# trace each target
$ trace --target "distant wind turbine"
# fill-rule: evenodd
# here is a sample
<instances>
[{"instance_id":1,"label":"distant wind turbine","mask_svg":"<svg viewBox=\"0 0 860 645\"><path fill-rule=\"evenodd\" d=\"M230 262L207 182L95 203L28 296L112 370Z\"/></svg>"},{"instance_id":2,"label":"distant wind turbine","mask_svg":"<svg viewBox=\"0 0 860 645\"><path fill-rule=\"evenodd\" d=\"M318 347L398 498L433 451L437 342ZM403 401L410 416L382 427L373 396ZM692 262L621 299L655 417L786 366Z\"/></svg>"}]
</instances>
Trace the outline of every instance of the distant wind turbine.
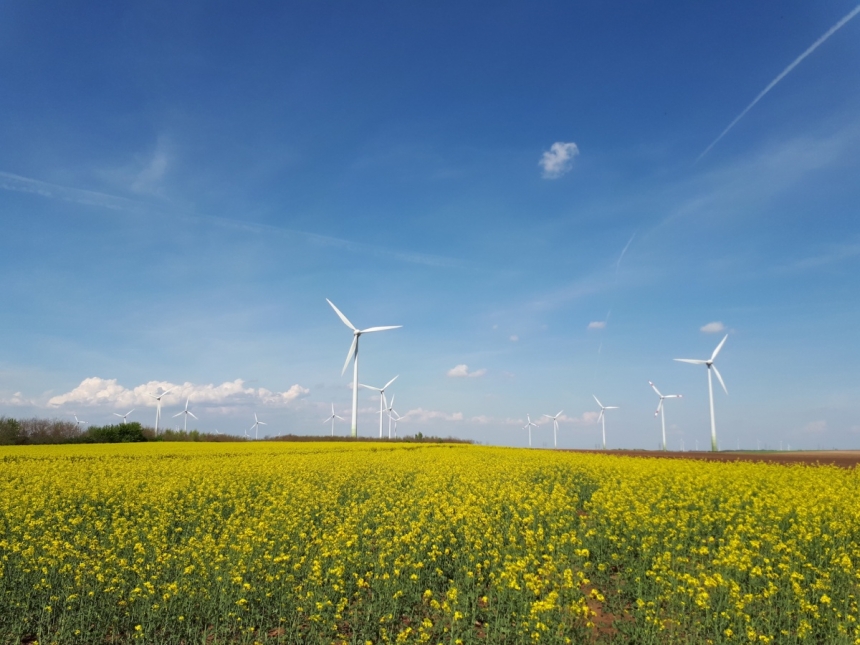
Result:
<instances>
[{"instance_id":1,"label":"distant wind turbine","mask_svg":"<svg viewBox=\"0 0 860 645\"><path fill-rule=\"evenodd\" d=\"M383 415L385 408L385 398L384 394L386 390L399 376L398 375L393 378L381 388L379 388L372 386L362 384L358 386L376 391L380 393L379 429L379 438L383 438Z\"/></svg>"},{"instance_id":2,"label":"distant wind turbine","mask_svg":"<svg viewBox=\"0 0 860 645\"><path fill-rule=\"evenodd\" d=\"M334 436L334 419L344 420L343 418L335 414L333 403L331 405L331 412L332 412L331 416L324 420L323 423L328 423L326 422L331 421L331 436Z\"/></svg>"},{"instance_id":3,"label":"distant wind turbine","mask_svg":"<svg viewBox=\"0 0 860 645\"><path fill-rule=\"evenodd\" d=\"M394 424L393 435L396 440L397 436L397 422L403 418L392 408L390 409L389 418L394 420Z\"/></svg>"},{"instance_id":4,"label":"distant wind turbine","mask_svg":"<svg viewBox=\"0 0 860 645\"><path fill-rule=\"evenodd\" d=\"M123 415L117 413L113 413L113 415L122 418L122 423L125 424L127 423L127 417L135 410L133 409Z\"/></svg>"},{"instance_id":5,"label":"distant wind turbine","mask_svg":"<svg viewBox=\"0 0 860 645\"><path fill-rule=\"evenodd\" d=\"M362 330L357 329L331 301L327 299L326 300L344 324L353 330L353 340L342 370L342 375L352 359L354 368L353 381L353 395L352 406L351 435L357 437L357 401L358 379L358 351L359 339L362 334L367 333L396 329L403 326L391 326L373 327Z\"/></svg>"},{"instance_id":6,"label":"distant wind turbine","mask_svg":"<svg viewBox=\"0 0 860 645\"><path fill-rule=\"evenodd\" d=\"M560 410L555 416L545 414L542 416L552 419L553 423L554 435L554 447L557 448L558 419L564 411Z\"/></svg>"},{"instance_id":7,"label":"distant wind turbine","mask_svg":"<svg viewBox=\"0 0 860 645\"><path fill-rule=\"evenodd\" d=\"M157 407L155 427L155 433L157 437L158 431L158 425L160 418L161 404L161 400L163 396L164 396L175 388L175 386L163 391L160 395L156 396L150 393L148 395L157 401Z\"/></svg>"},{"instance_id":8,"label":"distant wind turbine","mask_svg":"<svg viewBox=\"0 0 860 645\"><path fill-rule=\"evenodd\" d=\"M84 424L88 424L90 423L82 420L79 420L75 413L73 414L75 421L75 423L76 427L80 427L80 425Z\"/></svg>"},{"instance_id":9,"label":"distant wind turbine","mask_svg":"<svg viewBox=\"0 0 860 645\"><path fill-rule=\"evenodd\" d=\"M603 446L603 450L606 450L605 423L605 411L611 409L619 409L619 406L603 406L594 394L593 396L601 410L598 420L602 422L602 430Z\"/></svg>"},{"instance_id":10,"label":"distant wind turbine","mask_svg":"<svg viewBox=\"0 0 860 645\"><path fill-rule=\"evenodd\" d=\"M391 400L387 401L383 395L385 403L385 410L388 416L388 438L391 439L392 437L392 422L393 418L392 414L393 410L393 405L395 398L393 395Z\"/></svg>"},{"instance_id":11,"label":"distant wind turbine","mask_svg":"<svg viewBox=\"0 0 860 645\"><path fill-rule=\"evenodd\" d=\"M660 398L657 408L655 412L655 417L659 414L661 415L662 427L662 450L667 451L666 442L665 415L664 408L664 399L675 398L682 398L682 395L662 395L653 382L648 381L650 385Z\"/></svg>"},{"instance_id":12,"label":"distant wind turbine","mask_svg":"<svg viewBox=\"0 0 860 645\"><path fill-rule=\"evenodd\" d=\"M172 417L175 418L185 414L184 423L184 431L187 432L187 419L189 415L196 420L200 420L188 409L190 398L189 396L186 401L185 409Z\"/></svg>"},{"instance_id":13,"label":"distant wind turbine","mask_svg":"<svg viewBox=\"0 0 860 645\"><path fill-rule=\"evenodd\" d=\"M267 425L267 424L258 420L256 413L254 413L255 423L248 429L250 430L254 430L255 432L255 440L258 440L258 436L259 426L262 425Z\"/></svg>"},{"instance_id":14,"label":"distant wind turbine","mask_svg":"<svg viewBox=\"0 0 860 645\"><path fill-rule=\"evenodd\" d=\"M691 359L674 359L675 361L707 366L708 372L708 378L710 409L711 431L711 450L717 452L718 448L716 435L713 390L711 374L712 370L717 377L726 394L728 394L725 384L719 372L714 364L716 358L729 336L727 334L718 345L712 354L711 358L707 360Z\"/></svg>"},{"instance_id":15,"label":"distant wind turbine","mask_svg":"<svg viewBox=\"0 0 860 645\"><path fill-rule=\"evenodd\" d=\"M532 445L532 436L531 427L537 427L537 424L536 424L530 420L530 415L527 415L527 424L523 428L524 430L528 429L529 443L529 447L533 446Z\"/></svg>"}]
</instances>

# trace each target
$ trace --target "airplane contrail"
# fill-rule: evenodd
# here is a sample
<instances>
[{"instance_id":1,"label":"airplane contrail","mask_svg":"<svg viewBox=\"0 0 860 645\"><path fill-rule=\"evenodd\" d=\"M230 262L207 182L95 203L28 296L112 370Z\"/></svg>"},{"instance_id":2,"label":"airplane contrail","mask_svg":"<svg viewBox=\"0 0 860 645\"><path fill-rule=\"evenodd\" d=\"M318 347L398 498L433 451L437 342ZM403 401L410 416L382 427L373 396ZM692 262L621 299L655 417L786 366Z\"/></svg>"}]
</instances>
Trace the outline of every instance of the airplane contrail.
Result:
<instances>
[{"instance_id":1,"label":"airplane contrail","mask_svg":"<svg viewBox=\"0 0 860 645\"><path fill-rule=\"evenodd\" d=\"M696 163L707 154L776 84L777 84L800 63L826 41L836 32L860 12L860 4L850 12L831 28L788 66L772 81L766 87L725 129L696 159Z\"/></svg>"}]
</instances>

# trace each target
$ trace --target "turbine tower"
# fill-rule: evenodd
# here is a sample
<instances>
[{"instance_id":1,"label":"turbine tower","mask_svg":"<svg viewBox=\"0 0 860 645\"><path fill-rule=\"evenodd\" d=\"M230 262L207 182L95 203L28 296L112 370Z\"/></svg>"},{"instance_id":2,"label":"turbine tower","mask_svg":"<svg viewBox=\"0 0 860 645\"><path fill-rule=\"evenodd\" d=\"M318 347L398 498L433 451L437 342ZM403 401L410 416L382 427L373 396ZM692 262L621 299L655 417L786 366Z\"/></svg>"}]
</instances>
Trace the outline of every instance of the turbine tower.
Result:
<instances>
[{"instance_id":1,"label":"turbine tower","mask_svg":"<svg viewBox=\"0 0 860 645\"><path fill-rule=\"evenodd\" d=\"M326 299L335 312L345 325L353 331L353 340L342 370L342 375L352 359L354 368L353 383L352 417L351 422L351 436L357 437L357 403L358 377L358 351L359 339L362 334L367 333L396 329L403 326L391 326L373 327L362 330L357 329L331 301Z\"/></svg>"},{"instance_id":2,"label":"turbine tower","mask_svg":"<svg viewBox=\"0 0 860 645\"><path fill-rule=\"evenodd\" d=\"M258 420L256 413L254 413L255 423L248 429L250 430L254 430L255 432L255 440L258 440L258 434L259 426L262 425L267 425L267 424Z\"/></svg>"},{"instance_id":3,"label":"turbine tower","mask_svg":"<svg viewBox=\"0 0 860 645\"><path fill-rule=\"evenodd\" d=\"M708 374L709 397L710 403L711 439L711 450L716 452L718 449L716 434L713 391L711 371L713 371L717 377L726 394L728 394L725 384L719 372L714 364L714 361L728 338L728 333L718 345L708 360L690 359L674 359L675 361L693 364L702 364L707 366Z\"/></svg>"},{"instance_id":4,"label":"turbine tower","mask_svg":"<svg viewBox=\"0 0 860 645\"><path fill-rule=\"evenodd\" d=\"M383 414L386 406L385 403L385 398L384 391L400 376L397 375L381 388L377 388L372 386L361 384L360 387L377 391L380 393L379 430L379 438L383 439Z\"/></svg>"},{"instance_id":5,"label":"turbine tower","mask_svg":"<svg viewBox=\"0 0 860 645\"><path fill-rule=\"evenodd\" d=\"M529 434L529 447L533 446L532 445L532 438L531 427L537 427L537 424L530 420L530 415L527 415L527 424L523 428L524 430L527 429Z\"/></svg>"},{"instance_id":6,"label":"turbine tower","mask_svg":"<svg viewBox=\"0 0 860 645\"><path fill-rule=\"evenodd\" d=\"M157 407L155 427L155 433L157 437L158 431L158 424L160 419L161 401L162 397L164 396L175 388L175 386L162 392L160 395L156 396L150 393L147 394L151 397L157 401Z\"/></svg>"},{"instance_id":7,"label":"turbine tower","mask_svg":"<svg viewBox=\"0 0 860 645\"><path fill-rule=\"evenodd\" d=\"M190 397L186 401L186 405L184 410L173 416L173 418L183 415L185 415L184 422L184 431L187 432L187 419L189 415L197 420L199 420L188 408Z\"/></svg>"},{"instance_id":8,"label":"turbine tower","mask_svg":"<svg viewBox=\"0 0 860 645\"><path fill-rule=\"evenodd\" d=\"M664 408L664 399L675 398L682 398L682 395L662 395L653 382L648 381L650 385L660 398L657 409L654 416L661 415L662 427L662 451L667 451L666 442L665 415Z\"/></svg>"},{"instance_id":9,"label":"turbine tower","mask_svg":"<svg viewBox=\"0 0 860 645\"><path fill-rule=\"evenodd\" d=\"M335 414L333 403L332 402L331 407L332 412L331 416L324 420L323 423L328 423L326 422L331 421L331 436L334 436L334 419L344 420L343 418Z\"/></svg>"},{"instance_id":10,"label":"turbine tower","mask_svg":"<svg viewBox=\"0 0 860 645\"><path fill-rule=\"evenodd\" d=\"M606 450L605 423L605 411L611 409L619 409L619 406L603 406L597 398L596 395L593 395L594 398L601 410L598 420L602 422L602 426L603 450Z\"/></svg>"},{"instance_id":11,"label":"turbine tower","mask_svg":"<svg viewBox=\"0 0 860 645\"><path fill-rule=\"evenodd\" d=\"M555 416L545 414L542 416L552 419L553 423L554 433L554 448L557 448L558 419L564 411L560 410Z\"/></svg>"}]
</instances>

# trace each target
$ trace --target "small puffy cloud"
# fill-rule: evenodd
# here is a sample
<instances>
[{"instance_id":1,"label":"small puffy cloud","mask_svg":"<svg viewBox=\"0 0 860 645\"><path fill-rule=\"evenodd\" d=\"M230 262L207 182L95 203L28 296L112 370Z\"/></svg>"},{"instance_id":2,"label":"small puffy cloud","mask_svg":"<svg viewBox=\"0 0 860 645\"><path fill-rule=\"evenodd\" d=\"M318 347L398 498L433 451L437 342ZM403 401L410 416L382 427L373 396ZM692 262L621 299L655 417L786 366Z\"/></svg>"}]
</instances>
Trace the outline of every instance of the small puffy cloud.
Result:
<instances>
[{"instance_id":1,"label":"small puffy cloud","mask_svg":"<svg viewBox=\"0 0 860 645\"><path fill-rule=\"evenodd\" d=\"M817 420L809 423L804 426L803 431L809 434L820 434L824 433L827 429L827 424L825 420Z\"/></svg>"},{"instance_id":2,"label":"small puffy cloud","mask_svg":"<svg viewBox=\"0 0 860 645\"><path fill-rule=\"evenodd\" d=\"M563 413L558 419L559 423L568 423L579 426L586 425L591 425L595 423L599 417L599 412L588 411L577 417L572 417Z\"/></svg>"},{"instance_id":3,"label":"small puffy cloud","mask_svg":"<svg viewBox=\"0 0 860 645\"><path fill-rule=\"evenodd\" d=\"M517 342L519 339L520 338L516 335L511 335L508 339L512 342Z\"/></svg>"},{"instance_id":4,"label":"small puffy cloud","mask_svg":"<svg viewBox=\"0 0 860 645\"><path fill-rule=\"evenodd\" d=\"M606 321L593 321L588 324L587 329L590 330L601 330L606 328Z\"/></svg>"},{"instance_id":5,"label":"small puffy cloud","mask_svg":"<svg viewBox=\"0 0 860 645\"><path fill-rule=\"evenodd\" d=\"M162 405L179 405L187 398L198 404L217 406L241 405L252 403L272 407L283 407L310 393L309 389L296 384L283 392L274 392L264 388L255 389L245 387L242 379L216 385L212 384L198 385L187 382L180 385L167 382L152 381L129 389L119 384L116 379L103 379L96 376L82 380L81 384L69 392L52 397L48 402L49 406L58 407L70 404L81 406L108 406L116 408L137 407L153 407L157 404L152 395L171 390L162 399Z\"/></svg>"},{"instance_id":6,"label":"small puffy cloud","mask_svg":"<svg viewBox=\"0 0 860 645\"><path fill-rule=\"evenodd\" d=\"M552 144L550 150L544 152L539 164L543 169L543 177L547 179L555 179L568 172L571 168L573 159L579 154L578 146L572 142L557 142Z\"/></svg>"},{"instance_id":7,"label":"small puffy cloud","mask_svg":"<svg viewBox=\"0 0 860 645\"><path fill-rule=\"evenodd\" d=\"M464 419L462 412L448 413L440 411L426 410L422 408L418 408L409 411L402 415L400 419L406 419L412 422L425 422L433 420L454 421L461 421Z\"/></svg>"},{"instance_id":8,"label":"small puffy cloud","mask_svg":"<svg viewBox=\"0 0 860 645\"><path fill-rule=\"evenodd\" d=\"M483 376L488 371L485 369L480 369L469 372L467 364L460 364L451 369L447 372L447 376L453 378L477 378Z\"/></svg>"},{"instance_id":9,"label":"small puffy cloud","mask_svg":"<svg viewBox=\"0 0 860 645\"><path fill-rule=\"evenodd\" d=\"M488 424L492 422L492 418L488 416L484 415L479 415L471 418L471 422L480 424L484 425Z\"/></svg>"},{"instance_id":10,"label":"small puffy cloud","mask_svg":"<svg viewBox=\"0 0 860 645\"><path fill-rule=\"evenodd\" d=\"M13 406L32 406L37 404L34 400L24 398L21 392L16 392L8 398L0 398L0 404L4 405Z\"/></svg>"},{"instance_id":11,"label":"small puffy cloud","mask_svg":"<svg viewBox=\"0 0 860 645\"><path fill-rule=\"evenodd\" d=\"M700 328L700 331L706 333L719 333L727 330L723 323L718 321L708 323Z\"/></svg>"}]
</instances>

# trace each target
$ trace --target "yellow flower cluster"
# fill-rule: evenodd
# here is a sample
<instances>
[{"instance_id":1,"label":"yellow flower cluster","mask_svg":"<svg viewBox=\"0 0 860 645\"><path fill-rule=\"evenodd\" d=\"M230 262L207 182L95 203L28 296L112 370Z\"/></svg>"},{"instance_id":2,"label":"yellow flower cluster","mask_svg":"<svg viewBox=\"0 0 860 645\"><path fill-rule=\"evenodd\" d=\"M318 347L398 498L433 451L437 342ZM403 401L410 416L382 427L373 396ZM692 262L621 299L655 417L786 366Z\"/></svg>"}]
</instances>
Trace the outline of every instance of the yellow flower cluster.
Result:
<instances>
[{"instance_id":1,"label":"yellow flower cluster","mask_svg":"<svg viewBox=\"0 0 860 645\"><path fill-rule=\"evenodd\" d=\"M0 643L37 642L382 643L487 643L670 642L855 643L860 639L857 601L860 553L860 482L854 470L636 459L458 445L249 443L0 447Z\"/></svg>"}]
</instances>

